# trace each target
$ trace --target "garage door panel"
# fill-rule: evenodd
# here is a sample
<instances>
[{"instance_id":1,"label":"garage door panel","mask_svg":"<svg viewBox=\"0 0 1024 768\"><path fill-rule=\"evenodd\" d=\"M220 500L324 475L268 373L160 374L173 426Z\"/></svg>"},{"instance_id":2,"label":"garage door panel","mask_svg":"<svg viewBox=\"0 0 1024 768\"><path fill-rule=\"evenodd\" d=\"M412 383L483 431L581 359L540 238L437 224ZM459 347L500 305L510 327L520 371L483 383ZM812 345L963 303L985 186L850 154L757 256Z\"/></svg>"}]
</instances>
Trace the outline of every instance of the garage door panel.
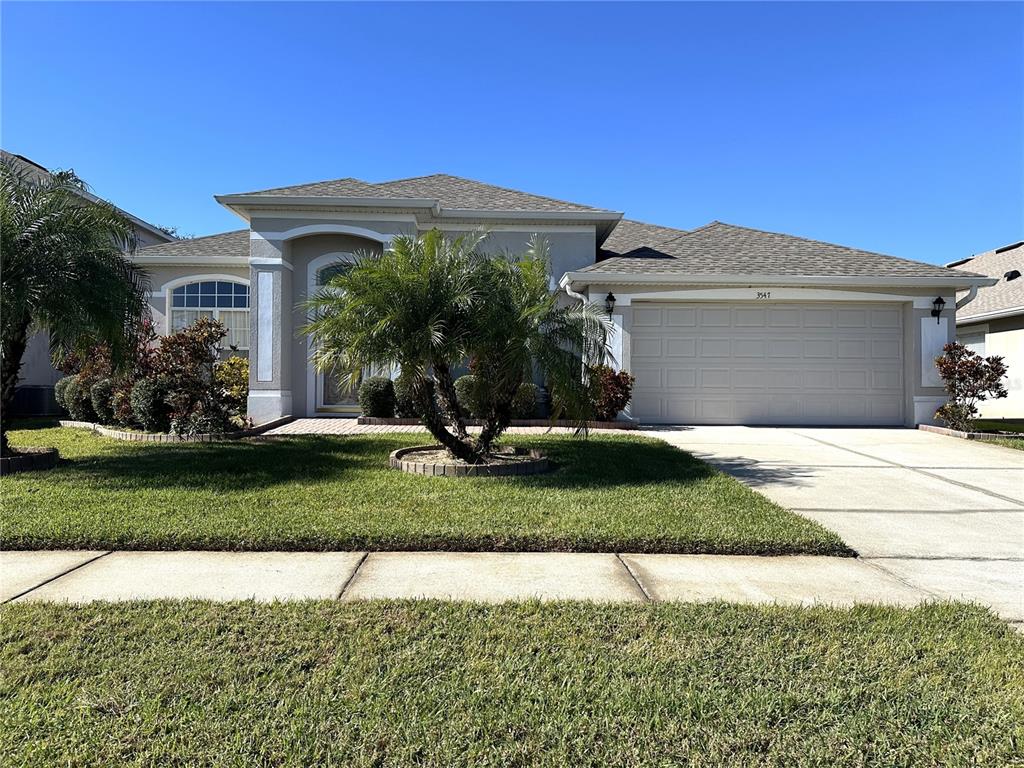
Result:
<instances>
[{"instance_id":1,"label":"garage door panel","mask_svg":"<svg viewBox=\"0 0 1024 768\"><path fill-rule=\"evenodd\" d=\"M899 305L867 305L832 307L812 303L751 306L747 304L633 304L634 321L631 333L633 372L637 379L633 400L633 414L643 421L668 423L749 424L902 424L904 401L902 309Z\"/></svg>"}]
</instances>

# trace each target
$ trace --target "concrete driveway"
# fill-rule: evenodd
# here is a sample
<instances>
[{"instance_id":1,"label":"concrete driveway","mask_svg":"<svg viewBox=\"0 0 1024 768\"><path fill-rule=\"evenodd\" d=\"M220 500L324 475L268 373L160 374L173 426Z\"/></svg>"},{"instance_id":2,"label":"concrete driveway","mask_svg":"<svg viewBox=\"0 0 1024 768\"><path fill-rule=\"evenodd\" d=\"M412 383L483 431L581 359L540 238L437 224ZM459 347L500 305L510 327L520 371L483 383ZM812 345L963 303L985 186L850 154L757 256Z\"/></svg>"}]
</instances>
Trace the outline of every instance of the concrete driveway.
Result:
<instances>
[{"instance_id":1,"label":"concrete driveway","mask_svg":"<svg viewBox=\"0 0 1024 768\"><path fill-rule=\"evenodd\" d=\"M722 468L777 503L818 522L839 534L866 562L938 597L975 600L990 606L1010 621L1024 621L1024 452L915 430L895 429L710 427L653 428L647 432Z\"/></svg>"}]
</instances>

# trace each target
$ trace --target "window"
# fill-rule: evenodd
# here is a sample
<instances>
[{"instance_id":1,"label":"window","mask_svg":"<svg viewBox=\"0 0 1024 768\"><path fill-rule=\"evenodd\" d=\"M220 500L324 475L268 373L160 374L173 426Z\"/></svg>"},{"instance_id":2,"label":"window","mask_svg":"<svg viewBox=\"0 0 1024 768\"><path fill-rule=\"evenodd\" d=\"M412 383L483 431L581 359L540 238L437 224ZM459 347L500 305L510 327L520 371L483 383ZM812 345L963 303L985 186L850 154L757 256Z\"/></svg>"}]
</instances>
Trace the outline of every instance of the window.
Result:
<instances>
[{"instance_id":1,"label":"window","mask_svg":"<svg viewBox=\"0 0 1024 768\"><path fill-rule=\"evenodd\" d=\"M317 277L316 281L318 286L325 286L336 276L345 274L354 266L350 263L344 262L338 262L324 267L317 271Z\"/></svg>"},{"instance_id":2,"label":"window","mask_svg":"<svg viewBox=\"0 0 1024 768\"><path fill-rule=\"evenodd\" d=\"M245 284L226 281L202 281L191 283L174 288L171 294L170 331L174 332L190 325L201 317L210 317L224 324L228 332L224 342L226 346L235 347L240 350L247 350L249 346L249 287Z\"/></svg>"}]
</instances>

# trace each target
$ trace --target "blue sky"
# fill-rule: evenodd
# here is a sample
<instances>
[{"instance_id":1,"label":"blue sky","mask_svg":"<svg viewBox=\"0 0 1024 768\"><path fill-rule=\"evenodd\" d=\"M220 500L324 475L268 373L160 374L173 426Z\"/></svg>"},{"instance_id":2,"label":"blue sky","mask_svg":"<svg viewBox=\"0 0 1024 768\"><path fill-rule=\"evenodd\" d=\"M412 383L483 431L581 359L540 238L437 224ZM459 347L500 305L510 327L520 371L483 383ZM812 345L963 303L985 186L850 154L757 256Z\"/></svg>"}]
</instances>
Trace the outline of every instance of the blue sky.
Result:
<instances>
[{"instance_id":1,"label":"blue sky","mask_svg":"<svg viewBox=\"0 0 1024 768\"><path fill-rule=\"evenodd\" d=\"M949 261L1024 237L1024 4L808 4L308 4L8 3L3 4L0 144L50 167L72 167L102 195L150 221L199 235L242 227L211 195L347 176L373 181L445 172L626 212L630 217L688 229L713 219L811 237L932 262Z\"/></svg>"}]
</instances>

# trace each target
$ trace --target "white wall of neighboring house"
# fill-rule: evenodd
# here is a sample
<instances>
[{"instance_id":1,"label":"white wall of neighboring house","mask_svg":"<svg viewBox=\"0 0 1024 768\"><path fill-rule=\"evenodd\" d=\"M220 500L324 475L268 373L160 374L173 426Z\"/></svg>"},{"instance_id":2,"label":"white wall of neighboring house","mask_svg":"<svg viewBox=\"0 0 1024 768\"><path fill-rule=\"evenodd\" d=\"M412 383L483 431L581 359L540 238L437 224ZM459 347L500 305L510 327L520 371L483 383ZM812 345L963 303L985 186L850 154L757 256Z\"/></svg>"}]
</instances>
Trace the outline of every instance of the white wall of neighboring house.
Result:
<instances>
[{"instance_id":1,"label":"white wall of neighboring house","mask_svg":"<svg viewBox=\"0 0 1024 768\"><path fill-rule=\"evenodd\" d=\"M957 326L957 340L982 356L1002 356L1008 368L1007 384L1008 398L984 401L979 409L982 418L1024 418L1024 315L987 322Z\"/></svg>"}]
</instances>

